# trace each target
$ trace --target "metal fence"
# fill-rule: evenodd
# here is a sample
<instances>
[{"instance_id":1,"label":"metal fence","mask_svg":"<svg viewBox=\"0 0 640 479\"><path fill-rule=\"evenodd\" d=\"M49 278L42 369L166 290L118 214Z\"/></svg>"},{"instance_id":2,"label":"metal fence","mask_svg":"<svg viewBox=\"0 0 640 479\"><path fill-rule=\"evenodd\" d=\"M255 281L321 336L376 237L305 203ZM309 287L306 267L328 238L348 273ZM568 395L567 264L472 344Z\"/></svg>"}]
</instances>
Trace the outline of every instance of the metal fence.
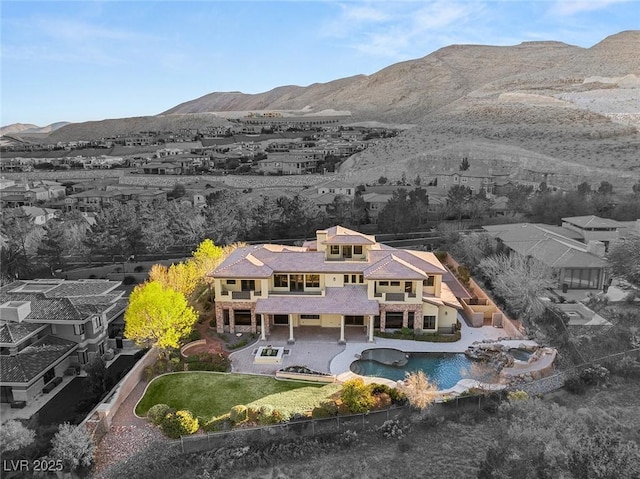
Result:
<instances>
[{"instance_id":1,"label":"metal fence","mask_svg":"<svg viewBox=\"0 0 640 479\"><path fill-rule=\"evenodd\" d=\"M268 442L299 437L309 437L326 434L336 434L348 431L360 431L373 430L380 427L388 420L396 420L409 414L409 406L402 406L379 411L373 411L368 413L338 416L318 419L309 419L268 426L251 428L243 428L226 431L180 437L180 445L183 453L190 453L215 449L221 447L236 447L253 443Z\"/></svg>"}]
</instances>

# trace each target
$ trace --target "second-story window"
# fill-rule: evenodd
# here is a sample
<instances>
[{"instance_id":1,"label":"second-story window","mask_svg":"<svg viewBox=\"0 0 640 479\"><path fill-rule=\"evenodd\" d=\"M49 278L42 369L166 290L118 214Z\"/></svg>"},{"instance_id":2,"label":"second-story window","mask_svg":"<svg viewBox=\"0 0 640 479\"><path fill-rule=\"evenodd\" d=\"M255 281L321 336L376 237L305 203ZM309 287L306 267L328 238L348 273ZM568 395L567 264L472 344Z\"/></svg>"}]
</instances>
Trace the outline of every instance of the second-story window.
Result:
<instances>
[{"instance_id":1,"label":"second-story window","mask_svg":"<svg viewBox=\"0 0 640 479\"><path fill-rule=\"evenodd\" d=\"M284 274L278 274L274 275L274 287L288 287L288 275Z\"/></svg>"},{"instance_id":2,"label":"second-story window","mask_svg":"<svg viewBox=\"0 0 640 479\"><path fill-rule=\"evenodd\" d=\"M335 255L341 254L340 253L340 249L339 245L331 245L330 248L330 254Z\"/></svg>"},{"instance_id":3,"label":"second-story window","mask_svg":"<svg viewBox=\"0 0 640 479\"><path fill-rule=\"evenodd\" d=\"M356 255L362 255L363 251L363 247L360 245L355 245L353 249L353 253Z\"/></svg>"},{"instance_id":4,"label":"second-story window","mask_svg":"<svg viewBox=\"0 0 640 479\"><path fill-rule=\"evenodd\" d=\"M305 287L308 288L319 288L320 286L320 276L316 274L313 274L309 275L305 275Z\"/></svg>"},{"instance_id":5,"label":"second-story window","mask_svg":"<svg viewBox=\"0 0 640 479\"><path fill-rule=\"evenodd\" d=\"M343 246L343 257L346 258L351 258L352 256L352 246L350 245L347 245Z\"/></svg>"},{"instance_id":6,"label":"second-story window","mask_svg":"<svg viewBox=\"0 0 640 479\"><path fill-rule=\"evenodd\" d=\"M84 324L80 324L78 325L74 325L74 334L77 335L83 335L85 332L85 328Z\"/></svg>"}]
</instances>

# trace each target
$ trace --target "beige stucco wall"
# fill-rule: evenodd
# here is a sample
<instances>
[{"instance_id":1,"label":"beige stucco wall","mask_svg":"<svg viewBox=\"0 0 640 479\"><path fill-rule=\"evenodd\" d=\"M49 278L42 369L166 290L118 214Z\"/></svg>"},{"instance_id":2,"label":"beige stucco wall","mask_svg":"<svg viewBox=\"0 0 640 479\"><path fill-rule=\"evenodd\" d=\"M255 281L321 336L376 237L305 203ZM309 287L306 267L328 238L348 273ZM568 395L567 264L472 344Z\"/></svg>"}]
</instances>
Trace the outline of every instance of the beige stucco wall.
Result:
<instances>
[{"instance_id":1,"label":"beige stucco wall","mask_svg":"<svg viewBox=\"0 0 640 479\"><path fill-rule=\"evenodd\" d=\"M341 321L342 316L340 315L335 314L331 315L329 314L325 314L321 316L321 326L324 327L340 327Z\"/></svg>"}]
</instances>

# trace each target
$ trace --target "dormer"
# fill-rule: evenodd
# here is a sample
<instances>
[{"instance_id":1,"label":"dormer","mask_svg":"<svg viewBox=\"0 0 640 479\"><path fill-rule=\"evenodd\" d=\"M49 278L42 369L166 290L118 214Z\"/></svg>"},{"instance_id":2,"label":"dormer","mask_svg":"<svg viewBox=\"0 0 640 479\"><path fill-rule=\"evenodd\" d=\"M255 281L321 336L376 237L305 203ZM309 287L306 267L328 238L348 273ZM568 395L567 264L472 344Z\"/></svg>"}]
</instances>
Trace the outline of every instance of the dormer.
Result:
<instances>
[{"instance_id":1,"label":"dormer","mask_svg":"<svg viewBox=\"0 0 640 479\"><path fill-rule=\"evenodd\" d=\"M0 319L3 320L20 323L31 313L31 305L30 301L10 301L0 305Z\"/></svg>"}]
</instances>

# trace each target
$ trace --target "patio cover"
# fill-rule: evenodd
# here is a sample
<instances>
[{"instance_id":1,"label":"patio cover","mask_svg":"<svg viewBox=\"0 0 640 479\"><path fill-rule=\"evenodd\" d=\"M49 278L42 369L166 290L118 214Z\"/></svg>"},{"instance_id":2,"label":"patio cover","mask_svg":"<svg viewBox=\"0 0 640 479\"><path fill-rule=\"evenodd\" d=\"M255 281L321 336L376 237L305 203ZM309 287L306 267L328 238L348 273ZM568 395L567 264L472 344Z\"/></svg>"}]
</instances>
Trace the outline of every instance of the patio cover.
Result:
<instances>
[{"instance_id":1,"label":"patio cover","mask_svg":"<svg viewBox=\"0 0 640 479\"><path fill-rule=\"evenodd\" d=\"M379 314L379 305L377 301L368 299L366 286L345 286L343 287L327 287L324 296L294 296L282 295L256 300L256 313L275 314L288 314L292 313L313 314L370 315Z\"/></svg>"}]
</instances>

